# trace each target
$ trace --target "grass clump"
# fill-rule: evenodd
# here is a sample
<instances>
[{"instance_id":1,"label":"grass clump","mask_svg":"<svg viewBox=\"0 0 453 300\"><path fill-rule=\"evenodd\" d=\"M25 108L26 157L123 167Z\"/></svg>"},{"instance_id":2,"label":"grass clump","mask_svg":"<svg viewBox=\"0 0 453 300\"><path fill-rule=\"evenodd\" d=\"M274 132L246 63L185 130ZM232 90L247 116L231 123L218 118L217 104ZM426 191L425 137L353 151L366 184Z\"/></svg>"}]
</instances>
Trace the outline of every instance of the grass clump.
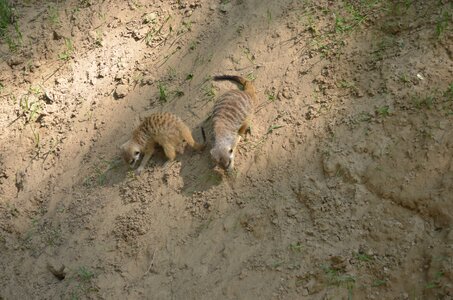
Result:
<instances>
[{"instance_id":1,"label":"grass clump","mask_svg":"<svg viewBox=\"0 0 453 300\"><path fill-rule=\"evenodd\" d=\"M8 29L9 25L13 24L13 17L12 10L9 4L6 0L0 0L0 37L3 37Z\"/></svg>"},{"instance_id":2,"label":"grass clump","mask_svg":"<svg viewBox=\"0 0 453 300\"><path fill-rule=\"evenodd\" d=\"M0 39L5 41L8 45L10 51L15 52L20 46L22 42L22 34L19 28L19 26L15 19L13 8L7 0L0 0Z\"/></svg>"},{"instance_id":3,"label":"grass clump","mask_svg":"<svg viewBox=\"0 0 453 300\"><path fill-rule=\"evenodd\" d=\"M168 98L168 90L166 86L162 83L160 83L158 84L159 96L159 101L165 103L163 102L167 102Z\"/></svg>"}]
</instances>

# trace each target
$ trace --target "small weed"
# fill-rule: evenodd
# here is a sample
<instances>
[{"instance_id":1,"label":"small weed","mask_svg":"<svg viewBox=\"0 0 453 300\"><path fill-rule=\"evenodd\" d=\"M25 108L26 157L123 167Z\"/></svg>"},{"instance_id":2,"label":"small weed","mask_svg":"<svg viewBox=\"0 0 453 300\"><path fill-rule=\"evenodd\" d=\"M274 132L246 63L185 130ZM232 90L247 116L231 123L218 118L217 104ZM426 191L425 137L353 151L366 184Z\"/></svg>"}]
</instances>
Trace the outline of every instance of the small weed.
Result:
<instances>
[{"instance_id":1,"label":"small weed","mask_svg":"<svg viewBox=\"0 0 453 300\"><path fill-rule=\"evenodd\" d=\"M102 160L94 166L93 170L94 172L86 178L84 179L83 183L82 183L84 187L91 188L97 186L102 186L106 184L108 172L119 167L121 163L121 160L112 160L110 161L106 160Z\"/></svg>"},{"instance_id":2,"label":"small weed","mask_svg":"<svg viewBox=\"0 0 453 300\"><path fill-rule=\"evenodd\" d=\"M33 136L34 146L37 150L39 154L41 141L40 137L39 132L35 132L35 131L32 126L32 132Z\"/></svg>"},{"instance_id":3,"label":"small weed","mask_svg":"<svg viewBox=\"0 0 453 300\"><path fill-rule=\"evenodd\" d=\"M214 85L211 83L209 83L202 88L204 92L204 95L210 99L208 100L212 100L215 96L216 95Z\"/></svg>"},{"instance_id":4,"label":"small weed","mask_svg":"<svg viewBox=\"0 0 453 300\"><path fill-rule=\"evenodd\" d=\"M4 39L8 46L10 51L14 52L18 50L22 43L22 34L19 28L19 26L15 19L16 19L12 8L8 0L0 0L0 38ZM14 30L9 30L10 26L12 26Z\"/></svg>"},{"instance_id":5,"label":"small weed","mask_svg":"<svg viewBox=\"0 0 453 300\"><path fill-rule=\"evenodd\" d=\"M31 93L37 96L40 96L42 93L42 91L40 87L36 86L30 86L29 91Z\"/></svg>"},{"instance_id":6,"label":"small weed","mask_svg":"<svg viewBox=\"0 0 453 300\"><path fill-rule=\"evenodd\" d=\"M164 26L171 18L170 14L162 23L159 28L153 27L145 34L144 40L147 46L151 46L153 41L155 37L163 35L162 34L162 30ZM147 16L146 15L144 20L142 21L146 24L147 23L156 24L155 16L151 14ZM172 30L171 28L170 33Z\"/></svg>"},{"instance_id":7,"label":"small weed","mask_svg":"<svg viewBox=\"0 0 453 300\"><path fill-rule=\"evenodd\" d=\"M340 33L344 33L349 31L361 23L367 18L359 12L353 5L348 5L347 4L346 9L349 15L346 19L346 17L338 16L335 15L335 32Z\"/></svg>"},{"instance_id":8,"label":"small weed","mask_svg":"<svg viewBox=\"0 0 453 300\"><path fill-rule=\"evenodd\" d=\"M183 21L182 24L184 28L188 31L191 31L192 29L192 22L190 21Z\"/></svg>"},{"instance_id":9,"label":"small weed","mask_svg":"<svg viewBox=\"0 0 453 300\"><path fill-rule=\"evenodd\" d=\"M268 100L272 102L276 100L275 92L273 91L268 91L265 93L267 96Z\"/></svg>"},{"instance_id":10,"label":"small weed","mask_svg":"<svg viewBox=\"0 0 453 300\"><path fill-rule=\"evenodd\" d=\"M139 72L137 72L132 75L132 80L134 84L134 88L137 84L143 84L144 80L144 76L143 73Z\"/></svg>"},{"instance_id":11,"label":"small weed","mask_svg":"<svg viewBox=\"0 0 453 300\"><path fill-rule=\"evenodd\" d=\"M151 13L144 15L142 19L143 24L154 24L156 23L157 15L154 13Z\"/></svg>"},{"instance_id":12,"label":"small weed","mask_svg":"<svg viewBox=\"0 0 453 300\"><path fill-rule=\"evenodd\" d=\"M0 82L0 95L2 93L4 89L4 85Z\"/></svg>"},{"instance_id":13,"label":"small weed","mask_svg":"<svg viewBox=\"0 0 453 300\"><path fill-rule=\"evenodd\" d=\"M345 18L339 16L335 16L335 32L340 33L347 31L352 28L351 27L351 26L346 24L348 23L347 22Z\"/></svg>"},{"instance_id":14,"label":"small weed","mask_svg":"<svg viewBox=\"0 0 453 300\"><path fill-rule=\"evenodd\" d=\"M352 299L352 290L354 286L355 282L355 278L351 275L342 273L338 270L332 268L332 267L325 266L321 268L324 270L324 271L327 278L327 281L329 285L340 286L342 286L348 289L349 297L349 299Z\"/></svg>"},{"instance_id":15,"label":"small weed","mask_svg":"<svg viewBox=\"0 0 453 300\"><path fill-rule=\"evenodd\" d=\"M403 73L399 75L398 78L403 84L408 85L409 85L411 81L410 80L408 75L404 73Z\"/></svg>"},{"instance_id":16,"label":"small weed","mask_svg":"<svg viewBox=\"0 0 453 300\"><path fill-rule=\"evenodd\" d=\"M126 177L129 179L136 179L136 175L134 171L133 170L129 170L131 171L128 171Z\"/></svg>"},{"instance_id":17,"label":"small weed","mask_svg":"<svg viewBox=\"0 0 453 300\"><path fill-rule=\"evenodd\" d=\"M152 43L154 38L154 31L150 30L150 32L149 30L145 36L144 40L146 45L149 46L151 46Z\"/></svg>"},{"instance_id":18,"label":"small weed","mask_svg":"<svg viewBox=\"0 0 453 300\"><path fill-rule=\"evenodd\" d=\"M433 96L429 96L423 97L416 96L412 98L414 104L417 109L428 108L426 109L431 109L433 105L434 98Z\"/></svg>"},{"instance_id":19,"label":"small weed","mask_svg":"<svg viewBox=\"0 0 453 300\"><path fill-rule=\"evenodd\" d=\"M386 284L386 280L378 279L376 280L372 283L372 287L378 287L382 286Z\"/></svg>"},{"instance_id":20,"label":"small weed","mask_svg":"<svg viewBox=\"0 0 453 300\"><path fill-rule=\"evenodd\" d=\"M167 88L163 83L159 83L158 85L159 93L159 101L162 102L167 102L168 98L167 93Z\"/></svg>"},{"instance_id":21,"label":"small weed","mask_svg":"<svg viewBox=\"0 0 453 300\"><path fill-rule=\"evenodd\" d=\"M273 269L277 268L283 265L284 263L284 261L276 261L272 263L271 266Z\"/></svg>"},{"instance_id":22,"label":"small weed","mask_svg":"<svg viewBox=\"0 0 453 300\"><path fill-rule=\"evenodd\" d=\"M38 118L40 110L41 110L41 106L38 100L36 101L30 100L30 95L26 95L20 98L19 104L21 111L22 116L26 117L25 118L26 123L34 122Z\"/></svg>"},{"instance_id":23,"label":"small weed","mask_svg":"<svg viewBox=\"0 0 453 300\"><path fill-rule=\"evenodd\" d=\"M283 125L271 125L268 129L266 133L266 135L271 134L274 130L284 127Z\"/></svg>"},{"instance_id":24,"label":"small weed","mask_svg":"<svg viewBox=\"0 0 453 300\"><path fill-rule=\"evenodd\" d=\"M62 243L62 233L60 228L52 228L45 231L45 233L44 240L47 245L52 246L56 246Z\"/></svg>"},{"instance_id":25,"label":"small weed","mask_svg":"<svg viewBox=\"0 0 453 300\"><path fill-rule=\"evenodd\" d=\"M189 46L189 49L192 51L196 49L196 47L197 43L194 41L192 41Z\"/></svg>"},{"instance_id":26,"label":"small weed","mask_svg":"<svg viewBox=\"0 0 453 300\"><path fill-rule=\"evenodd\" d=\"M255 63L255 59L256 59L254 54L251 52L249 48L244 48L244 53L247 59L253 64Z\"/></svg>"},{"instance_id":27,"label":"small weed","mask_svg":"<svg viewBox=\"0 0 453 300\"><path fill-rule=\"evenodd\" d=\"M177 72L175 68L171 67L169 67L168 72L168 80L172 81L172 80L176 79L177 75Z\"/></svg>"},{"instance_id":28,"label":"small weed","mask_svg":"<svg viewBox=\"0 0 453 300\"><path fill-rule=\"evenodd\" d=\"M440 285L439 281L441 277L445 276L443 271L437 271L434 276L434 280L428 283L427 284L425 287L427 289L431 289L438 288Z\"/></svg>"},{"instance_id":29,"label":"small weed","mask_svg":"<svg viewBox=\"0 0 453 300\"><path fill-rule=\"evenodd\" d=\"M390 109L388 105L387 105L377 108L376 112L378 116L382 117L386 117L390 115L389 109Z\"/></svg>"},{"instance_id":30,"label":"small weed","mask_svg":"<svg viewBox=\"0 0 453 300\"><path fill-rule=\"evenodd\" d=\"M174 93L176 97L180 97L184 96L184 92L180 90L176 90Z\"/></svg>"},{"instance_id":31,"label":"small weed","mask_svg":"<svg viewBox=\"0 0 453 300\"><path fill-rule=\"evenodd\" d=\"M251 72L246 75L246 79L250 81L254 81L256 79L256 75L252 72Z\"/></svg>"},{"instance_id":32,"label":"small weed","mask_svg":"<svg viewBox=\"0 0 453 300\"><path fill-rule=\"evenodd\" d=\"M270 10L271 9L267 9L267 13L266 11L268 26L271 22L272 20L272 14Z\"/></svg>"},{"instance_id":33,"label":"small weed","mask_svg":"<svg viewBox=\"0 0 453 300\"><path fill-rule=\"evenodd\" d=\"M47 11L49 19L52 25L56 25L60 24L60 20L59 13L56 7L52 5L50 6L49 6Z\"/></svg>"},{"instance_id":34,"label":"small weed","mask_svg":"<svg viewBox=\"0 0 453 300\"><path fill-rule=\"evenodd\" d=\"M191 81L192 80L194 76L193 73L189 73L189 75L188 73L185 79L187 81Z\"/></svg>"},{"instance_id":35,"label":"small weed","mask_svg":"<svg viewBox=\"0 0 453 300\"><path fill-rule=\"evenodd\" d=\"M102 47L103 45L102 46L103 41L102 32L100 30L96 30L96 37L94 43L95 46L98 47Z\"/></svg>"},{"instance_id":36,"label":"small weed","mask_svg":"<svg viewBox=\"0 0 453 300\"><path fill-rule=\"evenodd\" d=\"M295 242L297 243L292 243L289 245L289 249L294 252L301 252L302 248L302 246L301 242Z\"/></svg>"},{"instance_id":37,"label":"small weed","mask_svg":"<svg viewBox=\"0 0 453 300\"><path fill-rule=\"evenodd\" d=\"M374 259L370 256L366 254L362 253L357 253L356 256L357 259L364 262L368 262Z\"/></svg>"},{"instance_id":38,"label":"small weed","mask_svg":"<svg viewBox=\"0 0 453 300\"><path fill-rule=\"evenodd\" d=\"M448 88L444 93L444 96L447 97L447 100L452 101L453 101L453 83L450 83L449 87ZM1 83L0 86L1 88Z\"/></svg>"},{"instance_id":39,"label":"small weed","mask_svg":"<svg viewBox=\"0 0 453 300\"><path fill-rule=\"evenodd\" d=\"M0 0L0 37L4 36L6 32L8 27L13 23L13 16L12 9L8 1L6 0Z\"/></svg>"},{"instance_id":40,"label":"small weed","mask_svg":"<svg viewBox=\"0 0 453 300\"><path fill-rule=\"evenodd\" d=\"M94 277L94 273L90 270L84 266L81 266L78 270L77 275L80 281L81 280L83 282L89 282Z\"/></svg>"},{"instance_id":41,"label":"small weed","mask_svg":"<svg viewBox=\"0 0 453 300\"><path fill-rule=\"evenodd\" d=\"M355 87L354 83L353 82L345 81L347 80L343 80L339 81L337 85L338 87L346 89Z\"/></svg>"},{"instance_id":42,"label":"small weed","mask_svg":"<svg viewBox=\"0 0 453 300\"><path fill-rule=\"evenodd\" d=\"M441 38L448 27L449 23L451 19L451 13L448 11L444 11L441 15L436 24L436 34L437 38Z\"/></svg>"},{"instance_id":43,"label":"small weed","mask_svg":"<svg viewBox=\"0 0 453 300\"><path fill-rule=\"evenodd\" d=\"M68 38L65 38L65 45L66 49L61 53L60 52L59 56L58 56L60 60L67 61L71 58L72 55L74 50L72 40Z\"/></svg>"}]
</instances>

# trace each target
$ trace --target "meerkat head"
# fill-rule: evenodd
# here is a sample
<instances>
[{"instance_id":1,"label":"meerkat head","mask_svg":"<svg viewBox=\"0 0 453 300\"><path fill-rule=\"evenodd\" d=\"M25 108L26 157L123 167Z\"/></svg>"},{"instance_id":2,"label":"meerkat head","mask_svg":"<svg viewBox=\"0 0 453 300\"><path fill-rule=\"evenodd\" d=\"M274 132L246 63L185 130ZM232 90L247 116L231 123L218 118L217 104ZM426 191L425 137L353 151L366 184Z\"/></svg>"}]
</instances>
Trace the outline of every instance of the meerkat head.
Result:
<instances>
[{"instance_id":1,"label":"meerkat head","mask_svg":"<svg viewBox=\"0 0 453 300\"><path fill-rule=\"evenodd\" d=\"M214 146L210 151L211 155L215 162L223 168L228 171L232 170L234 166L234 162L235 150L234 152L235 144L235 138L227 138L216 142Z\"/></svg>"},{"instance_id":2,"label":"meerkat head","mask_svg":"<svg viewBox=\"0 0 453 300\"><path fill-rule=\"evenodd\" d=\"M139 160L142 155L142 147L130 140L129 140L120 147L122 156L125 162L131 166L133 168Z\"/></svg>"}]
</instances>

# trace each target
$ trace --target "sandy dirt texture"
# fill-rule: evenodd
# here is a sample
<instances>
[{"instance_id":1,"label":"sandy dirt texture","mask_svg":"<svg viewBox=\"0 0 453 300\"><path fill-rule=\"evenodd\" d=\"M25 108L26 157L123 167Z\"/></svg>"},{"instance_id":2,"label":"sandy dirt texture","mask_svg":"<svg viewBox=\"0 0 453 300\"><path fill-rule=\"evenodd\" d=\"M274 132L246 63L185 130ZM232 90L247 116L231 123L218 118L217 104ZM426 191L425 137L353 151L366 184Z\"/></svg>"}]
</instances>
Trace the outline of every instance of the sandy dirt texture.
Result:
<instances>
[{"instance_id":1,"label":"sandy dirt texture","mask_svg":"<svg viewBox=\"0 0 453 300\"><path fill-rule=\"evenodd\" d=\"M453 7L450 1L404 1L370 0L359 1L167 0L72 0L56 1L11 1L9 21L0 43L0 271L0 299L453 299ZM212 82L212 75L241 75L253 81L259 98L250 133L238 145L235 173L229 177L213 165L208 148L200 153L189 148L168 165L162 150L157 151L139 177L121 160L119 146L125 142L143 117L158 111L169 111L181 117L193 131L194 139L202 141L201 128L219 94L238 87L228 82Z\"/></svg>"}]
</instances>

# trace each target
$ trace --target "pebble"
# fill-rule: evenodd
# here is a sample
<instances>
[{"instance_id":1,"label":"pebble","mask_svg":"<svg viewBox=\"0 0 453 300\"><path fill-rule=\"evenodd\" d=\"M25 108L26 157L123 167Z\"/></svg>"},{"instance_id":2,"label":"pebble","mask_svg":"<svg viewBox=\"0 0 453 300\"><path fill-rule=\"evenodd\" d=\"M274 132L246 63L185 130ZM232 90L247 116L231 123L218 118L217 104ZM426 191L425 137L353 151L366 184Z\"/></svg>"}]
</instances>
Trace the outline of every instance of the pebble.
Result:
<instances>
[{"instance_id":1,"label":"pebble","mask_svg":"<svg viewBox=\"0 0 453 300\"><path fill-rule=\"evenodd\" d=\"M118 99L123 98L127 95L128 91L128 86L126 85L118 85L115 91L115 95L113 96Z\"/></svg>"}]
</instances>

